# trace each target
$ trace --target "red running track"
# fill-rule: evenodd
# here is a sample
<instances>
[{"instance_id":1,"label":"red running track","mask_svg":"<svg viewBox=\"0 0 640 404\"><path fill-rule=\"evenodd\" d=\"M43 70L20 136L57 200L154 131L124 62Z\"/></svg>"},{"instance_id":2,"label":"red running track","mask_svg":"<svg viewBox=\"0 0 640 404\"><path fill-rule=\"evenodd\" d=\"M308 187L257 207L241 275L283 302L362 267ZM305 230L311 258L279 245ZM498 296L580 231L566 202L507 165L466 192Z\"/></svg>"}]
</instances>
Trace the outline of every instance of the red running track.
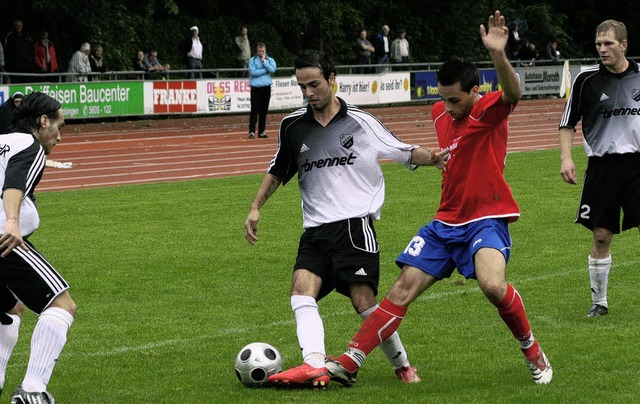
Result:
<instances>
[{"instance_id":1,"label":"red running track","mask_svg":"<svg viewBox=\"0 0 640 404\"><path fill-rule=\"evenodd\" d=\"M74 163L71 169L47 168L37 191L56 191L158 182L165 182L260 173L265 171L277 148L277 133L279 122L285 114L269 114L267 125L269 138L248 140L247 135L248 116L244 115L148 120L125 122L79 124L67 125L62 131L62 142L57 145L49 157L54 160ZM564 99L522 100L510 118L510 134L508 146L510 152L557 148L557 129L564 104ZM429 107L424 105L366 109L379 117L401 140L430 148L437 148L436 136L430 120ZM576 135L575 144L580 145L581 138Z\"/></svg>"}]
</instances>

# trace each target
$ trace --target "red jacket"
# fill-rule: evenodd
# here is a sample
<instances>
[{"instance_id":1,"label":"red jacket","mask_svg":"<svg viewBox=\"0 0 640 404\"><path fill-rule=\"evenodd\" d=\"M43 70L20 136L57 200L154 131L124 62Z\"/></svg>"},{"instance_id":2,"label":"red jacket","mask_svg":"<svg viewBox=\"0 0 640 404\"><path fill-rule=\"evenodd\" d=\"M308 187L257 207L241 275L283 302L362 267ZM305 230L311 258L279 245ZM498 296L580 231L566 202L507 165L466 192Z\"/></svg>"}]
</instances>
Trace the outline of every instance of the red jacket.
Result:
<instances>
[{"instance_id":1,"label":"red jacket","mask_svg":"<svg viewBox=\"0 0 640 404\"><path fill-rule=\"evenodd\" d=\"M58 68L57 60L56 58L55 47L52 41L49 42L50 63L47 70L47 65L46 50L44 44L39 40L34 43L34 61L38 72L43 72L50 73L57 72Z\"/></svg>"}]
</instances>

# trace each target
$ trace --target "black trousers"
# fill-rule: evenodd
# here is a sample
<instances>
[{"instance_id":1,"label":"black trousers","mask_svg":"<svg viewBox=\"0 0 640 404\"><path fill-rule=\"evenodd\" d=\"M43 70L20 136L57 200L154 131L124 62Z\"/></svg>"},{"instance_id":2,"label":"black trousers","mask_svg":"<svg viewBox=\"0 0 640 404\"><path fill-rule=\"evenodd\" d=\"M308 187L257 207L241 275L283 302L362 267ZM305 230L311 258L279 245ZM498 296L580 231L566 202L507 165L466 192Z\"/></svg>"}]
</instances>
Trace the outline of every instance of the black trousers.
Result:
<instances>
[{"instance_id":1,"label":"black trousers","mask_svg":"<svg viewBox=\"0 0 640 404\"><path fill-rule=\"evenodd\" d=\"M271 94L271 86L267 86L263 87L251 87L251 105L249 125L249 132L255 132L256 122L258 123L258 134L264 133L266 126L266 120Z\"/></svg>"}]
</instances>

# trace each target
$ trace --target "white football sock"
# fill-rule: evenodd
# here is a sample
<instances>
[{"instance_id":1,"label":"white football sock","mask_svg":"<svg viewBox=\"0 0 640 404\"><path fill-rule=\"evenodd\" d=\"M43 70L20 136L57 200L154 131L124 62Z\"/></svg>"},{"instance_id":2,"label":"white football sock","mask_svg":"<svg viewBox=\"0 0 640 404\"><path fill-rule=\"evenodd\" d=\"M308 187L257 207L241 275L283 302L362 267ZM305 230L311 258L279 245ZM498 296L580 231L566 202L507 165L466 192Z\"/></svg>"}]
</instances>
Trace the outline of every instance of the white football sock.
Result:
<instances>
[{"instance_id":1,"label":"white football sock","mask_svg":"<svg viewBox=\"0 0 640 404\"><path fill-rule=\"evenodd\" d=\"M31 351L29 361L25 378L22 385L25 391L40 392L46 391L46 388L51 376L56 362L66 342L67 333L74 319L70 313L63 309L55 307L50 307L42 312L33 332L31 343Z\"/></svg>"},{"instance_id":2,"label":"white football sock","mask_svg":"<svg viewBox=\"0 0 640 404\"><path fill-rule=\"evenodd\" d=\"M397 369L404 366L409 366L409 363L406 351L400 339L398 332L396 331L388 338L379 345L380 348L384 353L388 360L392 365L394 369ZM376 305L362 313L359 314L363 321L379 306Z\"/></svg>"},{"instance_id":3,"label":"white football sock","mask_svg":"<svg viewBox=\"0 0 640 404\"><path fill-rule=\"evenodd\" d=\"M21 318L17 315L6 313L13 320L12 324L6 325L0 325L0 390L4 387L5 378L7 365L13 350L18 340L19 330Z\"/></svg>"},{"instance_id":4,"label":"white football sock","mask_svg":"<svg viewBox=\"0 0 640 404\"><path fill-rule=\"evenodd\" d=\"M594 259L589 254L588 261L592 300L593 304L596 304L608 307L607 296L608 277L610 272L612 259L610 254L607 258L601 259Z\"/></svg>"},{"instance_id":5,"label":"white football sock","mask_svg":"<svg viewBox=\"0 0 640 404\"><path fill-rule=\"evenodd\" d=\"M319 314L318 306L316 300L311 296L293 295L291 298L291 306L295 316L297 327L297 336L301 349L304 362L316 368L320 368L325 366L324 362L326 353L325 350L323 322Z\"/></svg>"}]
</instances>

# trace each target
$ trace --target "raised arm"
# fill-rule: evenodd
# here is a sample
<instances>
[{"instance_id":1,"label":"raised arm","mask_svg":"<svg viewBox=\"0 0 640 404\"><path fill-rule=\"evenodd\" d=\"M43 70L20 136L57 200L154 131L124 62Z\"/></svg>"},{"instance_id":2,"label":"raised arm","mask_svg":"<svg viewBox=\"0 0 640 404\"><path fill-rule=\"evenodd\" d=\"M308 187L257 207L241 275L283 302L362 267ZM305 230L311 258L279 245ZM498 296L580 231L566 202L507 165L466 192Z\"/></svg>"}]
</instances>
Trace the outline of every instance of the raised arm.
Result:
<instances>
[{"instance_id":1,"label":"raised arm","mask_svg":"<svg viewBox=\"0 0 640 404\"><path fill-rule=\"evenodd\" d=\"M494 14L489 17L487 29L482 23L480 26L480 36L485 47L488 51L492 60L497 76L499 82L503 90L502 98L505 103L513 104L519 101L521 97L521 91L518 78L509 60L505 50L508 41L509 31L505 23L505 19L497 9Z\"/></svg>"}]
</instances>

